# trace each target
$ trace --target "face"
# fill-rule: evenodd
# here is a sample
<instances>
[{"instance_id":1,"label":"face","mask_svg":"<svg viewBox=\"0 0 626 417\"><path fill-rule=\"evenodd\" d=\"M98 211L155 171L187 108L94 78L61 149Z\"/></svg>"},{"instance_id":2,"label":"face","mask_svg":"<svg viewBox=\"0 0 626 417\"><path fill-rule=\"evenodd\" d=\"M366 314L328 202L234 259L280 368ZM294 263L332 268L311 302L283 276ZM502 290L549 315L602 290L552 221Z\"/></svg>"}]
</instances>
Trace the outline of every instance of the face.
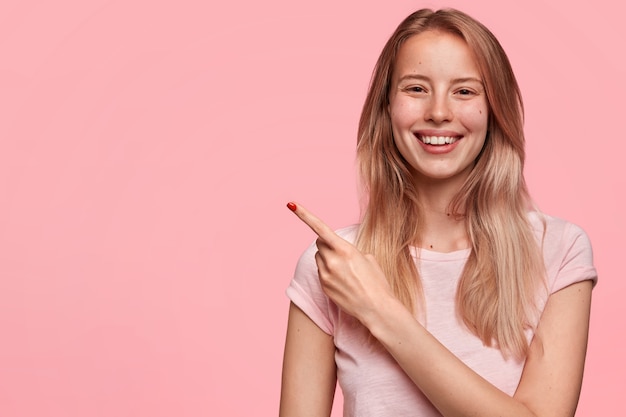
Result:
<instances>
[{"instance_id":1,"label":"face","mask_svg":"<svg viewBox=\"0 0 626 417\"><path fill-rule=\"evenodd\" d=\"M407 39L400 49L393 70L389 100L389 110L395 143L398 149L410 166L418 182L453 180L461 182L467 178L484 143L488 124L488 105L481 77L472 53L464 40L452 34L436 31L427 31Z\"/></svg>"}]
</instances>

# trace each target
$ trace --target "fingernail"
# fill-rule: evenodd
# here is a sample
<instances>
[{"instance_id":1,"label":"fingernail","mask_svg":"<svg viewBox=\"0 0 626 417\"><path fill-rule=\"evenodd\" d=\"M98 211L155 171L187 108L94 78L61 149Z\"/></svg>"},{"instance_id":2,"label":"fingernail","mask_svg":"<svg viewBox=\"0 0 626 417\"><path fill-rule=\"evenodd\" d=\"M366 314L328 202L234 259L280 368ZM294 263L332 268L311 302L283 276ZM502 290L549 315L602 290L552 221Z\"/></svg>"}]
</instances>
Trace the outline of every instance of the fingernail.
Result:
<instances>
[{"instance_id":1,"label":"fingernail","mask_svg":"<svg viewBox=\"0 0 626 417\"><path fill-rule=\"evenodd\" d=\"M290 210L295 212L297 208L296 204L292 202L288 202L290 203L287 203L287 208L290 209Z\"/></svg>"}]
</instances>

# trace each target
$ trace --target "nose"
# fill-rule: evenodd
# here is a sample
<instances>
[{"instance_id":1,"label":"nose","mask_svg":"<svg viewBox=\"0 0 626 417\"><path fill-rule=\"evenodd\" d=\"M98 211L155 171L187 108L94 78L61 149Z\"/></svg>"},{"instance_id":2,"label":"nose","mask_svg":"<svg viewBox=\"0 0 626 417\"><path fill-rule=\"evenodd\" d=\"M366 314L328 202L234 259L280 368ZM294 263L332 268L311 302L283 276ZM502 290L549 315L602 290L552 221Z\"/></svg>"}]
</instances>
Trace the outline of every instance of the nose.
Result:
<instances>
[{"instance_id":1,"label":"nose","mask_svg":"<svg viewBox=\"0 0 626 417\"><path fill-rule=\"evenodd\" d=\"M431 121L438 124L451 121L453 117L453 114L450 108L449 104L447 97L440 95L433 95L429 101L428 106L424 115L426 120Z\"/></svg>"}]
</instances>

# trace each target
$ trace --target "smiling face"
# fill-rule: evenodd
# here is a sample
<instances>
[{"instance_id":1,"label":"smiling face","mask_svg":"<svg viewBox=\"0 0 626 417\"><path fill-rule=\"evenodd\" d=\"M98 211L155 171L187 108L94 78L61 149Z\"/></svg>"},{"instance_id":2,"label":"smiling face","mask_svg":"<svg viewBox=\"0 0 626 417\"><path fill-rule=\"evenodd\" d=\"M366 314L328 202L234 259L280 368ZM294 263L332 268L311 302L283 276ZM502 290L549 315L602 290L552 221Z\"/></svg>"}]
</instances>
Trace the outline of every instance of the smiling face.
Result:
<instances>
[{"instance_id":1,"label":"smiling face","mask_svg":"<svg viewBox=\"0 0 626 417\"><path fill-rule=\"evenodd\" d=\"M392 77L389 98L389 110L395 143L401 154L411 167L417 182L429 181L454 180L462 183L468 176L484 144L488 125L488 105L480 73L471 51L463 39L452 34L439 31L426 31L410 38L403 43L398 52Z\"/></svg>"}]
</instances>

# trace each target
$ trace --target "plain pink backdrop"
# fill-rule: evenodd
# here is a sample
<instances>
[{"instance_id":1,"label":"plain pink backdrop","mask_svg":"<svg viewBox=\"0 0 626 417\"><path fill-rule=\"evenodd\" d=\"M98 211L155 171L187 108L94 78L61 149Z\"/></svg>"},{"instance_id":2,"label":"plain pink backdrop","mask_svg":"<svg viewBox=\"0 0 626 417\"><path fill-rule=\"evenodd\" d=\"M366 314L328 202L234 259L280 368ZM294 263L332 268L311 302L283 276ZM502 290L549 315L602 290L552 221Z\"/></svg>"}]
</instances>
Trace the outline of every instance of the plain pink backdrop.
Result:
<instances>
[{"instance_id":1,"label":"plain pink backdrop","mask_svg":"<svg viewBox=\"0 0 626 417\"><path fill-rule=\"evenodd\" d=\"M592 238L600 281L595 290L588 361L578 417L626 416L623 396L626 386L625 280L618 262L624 255L624 110L626 66L622 57L626 34L619 2L598 0L593 7L564 0L409 2L318 1L305 3L282 0L255 2L58 0L54 2L14 0L0 6L0 416L276 416L288 299L283 295L299 254L315 237L283 207L291 199L302 202L336 228L359 220L353 164L356 124L373 64L385 40L403 17L419 7L456 6L490 26L508 52L525 96L528 149L527 177L533 196L544 211L580 224Z\"/></svg>"}]
</instances>

